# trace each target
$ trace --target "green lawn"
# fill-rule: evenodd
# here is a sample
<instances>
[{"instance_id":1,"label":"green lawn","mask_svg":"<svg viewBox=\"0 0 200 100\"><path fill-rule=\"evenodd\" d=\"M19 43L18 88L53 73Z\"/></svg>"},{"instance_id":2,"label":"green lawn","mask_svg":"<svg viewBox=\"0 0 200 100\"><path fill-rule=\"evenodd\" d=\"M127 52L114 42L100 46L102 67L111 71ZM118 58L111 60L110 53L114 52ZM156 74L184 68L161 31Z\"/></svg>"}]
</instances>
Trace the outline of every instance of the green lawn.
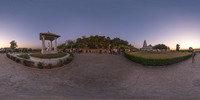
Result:
<instances>
[{"instance_id":1,"label":"green lawn","mask_svg":"<svg viewBox=\"0 0 200 100\"><path fill-rule=\"evenodd\" d=\"M30 54L30 56L40 58L50 59L51 58L58 58L63 57L67 55L66 53L62 53L52 54L45 54L37 53L34 53Z\"/></svg>"},{"instance_id":2,"label":"green lawn","mask_svg":"<svg viewBox=\"0 0 200 100\"><path fill-rule=\"evenodd\" d=\"M191 54L191 52L170 52L164 51L160 52L152 51L141 51L137 52L132 52L131 54L142 57L149 58L170 58L174 57L185 56Z\"/></svg>"},{"instance_id":3,"label":"green lawn","mask_svg":"<svg viewBox=\"0 0 200 100\"><path fill-rule=\"evenodd\" d=\"M191 57L192 54L189 52L152 52L144 51L140 51L138 52L125 52L125 56L129 59L137 63L138 63L149 66L161 66L173 64L187 59Z\"/></svg>"},{"instance_id":4,"label":"green lawn","mask_svg":"<svg viewBox=\"0 0 200 100\"><path fill-rule=\"evenodd\" d=\"M29 59L30 58L28 54L22 54L24 55L19 55L18 57L26 59Z\"/></svg>"}]
</instances>

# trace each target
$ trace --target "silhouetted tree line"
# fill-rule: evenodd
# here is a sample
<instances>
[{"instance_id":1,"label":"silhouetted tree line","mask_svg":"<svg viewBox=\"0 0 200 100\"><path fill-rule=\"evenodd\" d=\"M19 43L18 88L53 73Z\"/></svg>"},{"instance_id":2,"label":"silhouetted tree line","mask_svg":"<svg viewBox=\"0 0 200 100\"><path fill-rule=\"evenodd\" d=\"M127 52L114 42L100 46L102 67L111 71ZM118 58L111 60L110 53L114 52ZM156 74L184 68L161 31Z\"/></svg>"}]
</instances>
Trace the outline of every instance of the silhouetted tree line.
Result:
<instances>
[{"instance_id":1,"label":"silhouetted tree line","mask_svg":"<svg viewBox=\"0 0 200 100\"><path fill-rule=\"evenodd\" d=\"M169 49L167 50L171 49L164 44L158 44L154 46L153 45L153 49L155 49L166 50Z\"/></svg>"},{"instance_id":2,"label":"silhouetted tree line","mask_svg":"<svg viewBox=\"0 0 200 100\"><path fill-rule=\"evenodd\" d=\"M113 39L112 39L109 37L94 35L96 36L91 35L90 37L82 36L82 38L77 38L75 42L75 40L68 40L64 43L58 46L59 49L62 49L67 48L65 49L74 48L85 48L94 49L101 48L108 49L110 45L111 48L115 47L119 47L123 48L123 47L125 48L130 47L134 48L133 47L132 45L129 45L128 41L123 40L117 37Z\"/></svg>"}]
</instances>

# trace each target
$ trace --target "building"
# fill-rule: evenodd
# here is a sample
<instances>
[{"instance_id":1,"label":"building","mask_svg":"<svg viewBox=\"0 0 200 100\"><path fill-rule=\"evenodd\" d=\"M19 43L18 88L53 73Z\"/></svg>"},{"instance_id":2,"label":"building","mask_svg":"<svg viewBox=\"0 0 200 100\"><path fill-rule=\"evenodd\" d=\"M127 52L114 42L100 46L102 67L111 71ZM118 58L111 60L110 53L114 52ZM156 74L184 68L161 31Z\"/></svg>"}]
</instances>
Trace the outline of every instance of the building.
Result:
<instances>
[{"instance_id":1,"label":"building","mask_svg":"<svg viewBox=\"0 0 200 100\"><path fill-rule=\"evenodd\" d=\"M153 50L152 47L152 45L151 44L147 46L147 44L146 40L144 40L143 47L140 49L143 51L149 51Z\"/></svg>"},{"instance_id":2,"label":"building","mask_svg":"<svg viewBox=\"0 0 200 100\"><path fill-rule=\"evenodd\" d=\"M12 52L13 50L11 48L7 47L3 48L1 48L0 51L3 52Z\"/></svg>"},{"instance_id":3,"label":"building","mask_svg":"<svg viewBox=\"0 0 200 100\"><path fill-rule=\"evenodd\" d=\"M42 42L42 46L41 53L44 54L53 54L58 53L57 48L57 38L61 37L60 36L49 32L49 31L46 33L40 33L40 39ZM49 40L50 42L49 41L48 46L46 50L45 44L45 40ZM54 48L54 49L53 51L52 41L55 41Z\"/></svg>"}]
</instances>

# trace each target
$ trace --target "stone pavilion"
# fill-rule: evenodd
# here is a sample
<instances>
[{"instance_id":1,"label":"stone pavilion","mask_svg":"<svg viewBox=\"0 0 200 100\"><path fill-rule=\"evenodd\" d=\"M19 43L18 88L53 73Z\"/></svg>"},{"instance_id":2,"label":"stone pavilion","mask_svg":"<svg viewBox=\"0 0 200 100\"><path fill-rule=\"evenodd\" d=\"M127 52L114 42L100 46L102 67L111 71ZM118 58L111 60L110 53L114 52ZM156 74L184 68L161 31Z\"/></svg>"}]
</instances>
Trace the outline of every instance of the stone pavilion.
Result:
<instances>
[{"instance_id":1,"label":"stone pavilion","mask_svg":"<svg viewBox=\"0 0 200 100\"><path fill-rule=\"evenodd\" d=\"M58 53L57 48L57 40L60 36L53 33L50 33L49 31L46 33L40 33L40 40L42 41L42 45L41 52L43 54L53 54ZM48 46L46 49L45 44L45 40L49 40L51 42L48 42ZM54 41L55 42L54 46L54 50L53 47L52 42Z\"/></svg>"}]
</instances>

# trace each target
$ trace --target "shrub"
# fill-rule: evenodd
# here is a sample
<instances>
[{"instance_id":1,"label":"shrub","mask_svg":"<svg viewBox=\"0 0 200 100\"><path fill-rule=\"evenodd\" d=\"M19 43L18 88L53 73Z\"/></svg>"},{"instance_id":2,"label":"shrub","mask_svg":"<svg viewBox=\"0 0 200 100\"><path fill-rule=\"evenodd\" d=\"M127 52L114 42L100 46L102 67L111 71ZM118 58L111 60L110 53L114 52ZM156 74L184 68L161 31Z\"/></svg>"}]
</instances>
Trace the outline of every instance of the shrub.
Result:
<instances>
[{"instance_id":1,"label":"shrub","mask_svg":"<svg viewBox=\"0 0 200 100\"><path fill-rule=\"evenodd\" d=\"M11 60L16 61L17 58L13 56L13 59Z\"/></svg>"},{"instance_id":2,"label":"shrub","mask_svg":"<svg viewBox=\"0 0 200 100\"><path fill-rule=\"evenodd\" d=\"M10 59L13 60L14 58L14 56L11 56Z\"/></svg>"},{"instance_id":3,"label":"shrub","mask_svg":"<svg viewBox=\"0 0 200 100\"><path fill-rule=\"evenodd\" d=\"M27 60L23 59L22 62L23 65L28 66L27 64Z\"/></svg>"},{"instance_id":4,"label":"shrub","mask_svg":"<svg viewBox=\"0 0 200 100\"><path fill-rule=\"evenodd\" d=\"M10 56L10 59L14 61L16 60L16 57L12 56Z\"/></svg>"},{"instance_id":5,"label":"shrub","mask_svg":"<svg viewBox=\"0 0 200 100\"><path fill-rule=\"evenodd\" d=\"M47 69L51 69L52 68L52 64L49 63L45 68Z\"/></svg>"},{"instance_id":6,"label":"shrub","mask_svg":"<svg viewBox=\"0 0 200 100\"><path fill-rule=\"evenodd\" d=\"M66 58L64 62L65 64L69 64L67 63L71 62L72 59L70 58Z\"/></svg>"},{"instance_id":7,"label":"shrub","mask_svg":"<svg viewBox=\"0 0 200 100\"><path fill-rule=\"evenodd\" d=\"M10 56L7 52L6 55L9 59L10 57Z\"/></svg>"},{"instance_id":8,"label":"shrub","mask_svg":"<svg viewBox=\"0 0 200 100\"><path fill-rule=\"evenodd\" d=\"M71 54L69 55L73 57L74 56L73 53L69 53Z\"/></svg>"},{"instance_id":9,"label":"shrub","mask_svg":"<svg viewBox=\"0 0 200 100\"><path fill-rule=\"evenodd\" d=\"M15 61L18 63L20 62L20 61L17 57Z\"/></svg>"},{"instance_id":10,"label":"shrub","mask_svg":"<svg viewBox=\"0 0 200 100\"><path fill-rule=\"evenodd\" d=\"M170 58L147 58L134 55L127 52L125 52L125 56L129 59L137 63L144 64L142 65L155 66L159 66L168 65L182 61L191 57L191 54L183 56L176 57Z\"/></svg>"},{"instance_id":11,"label":"shrub","mask_svg":"<svg viewBox=\"0 0 200 100\"><path fill-rule=\"evenodd\" d=\"M39 69L43 69L43 63L42 62L38 62L38 64L37 65Z\"/></svg>"},{"instance_id":12,"label":"shrub","mask_svg":"<svg viewBox=\"0 0 200 100\"><path fill-rule=\"evenodd\" d=\"M13 58L13 56L11 54L10 57L11 61Z\"/></svg>"},{"instance_id":13,"label":"shrub","mask_svg":"<svg viewBox=\"0 0 200 100\"><path fill-rule=\"evenodd\" d=\"M59 67L63 66L63 61L60 59L57 64L58 68Z\"/></svg>"}]
</instances>

